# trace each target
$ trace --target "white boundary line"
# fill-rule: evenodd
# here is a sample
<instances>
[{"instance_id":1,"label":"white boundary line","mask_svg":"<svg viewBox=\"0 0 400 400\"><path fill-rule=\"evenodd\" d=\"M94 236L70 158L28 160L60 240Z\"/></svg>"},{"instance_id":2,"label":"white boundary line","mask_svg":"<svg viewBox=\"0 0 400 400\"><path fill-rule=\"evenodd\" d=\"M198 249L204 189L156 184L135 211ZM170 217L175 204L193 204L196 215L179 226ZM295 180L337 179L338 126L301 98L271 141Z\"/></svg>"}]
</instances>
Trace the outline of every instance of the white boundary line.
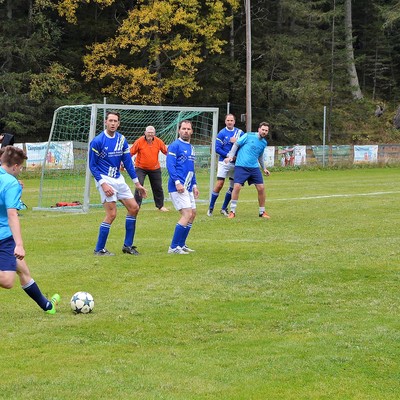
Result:
<instances>
[{"instance_id":1,"label":"white boundary line","mask_svg":"<svg viewBox=\"0 0 400 400\"><path fill-rule=\"evenodd\" d=\"M341 198L347 198L365 196L376 196L385 195L396 194L400 194L400 191L390 191L388 192L373 192L369 193L349 194L337 194L329 195L309 196L288 198L272 199L267 197L266 202L278 201L302 200L318 199L337 198L343 197Z\"/></svg>"}]
</instances>

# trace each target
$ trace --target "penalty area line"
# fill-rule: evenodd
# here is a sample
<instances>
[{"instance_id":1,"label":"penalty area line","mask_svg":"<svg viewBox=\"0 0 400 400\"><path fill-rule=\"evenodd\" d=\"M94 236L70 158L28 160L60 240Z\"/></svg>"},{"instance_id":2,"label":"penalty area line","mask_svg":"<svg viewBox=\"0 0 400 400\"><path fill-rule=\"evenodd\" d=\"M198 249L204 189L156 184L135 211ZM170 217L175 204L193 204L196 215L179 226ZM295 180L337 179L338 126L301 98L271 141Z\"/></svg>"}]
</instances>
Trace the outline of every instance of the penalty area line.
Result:
<instances>
[{"instance_id":1,"label":"penalty area line","mask_svg":"<svg viewBox=\"0 0 400 400\"><path fill-rule=\"evenodd\" d=\"M339 198L348 198L366 196L379 196L384 195L399 194L400 192L400 191L389 191L385 192L379 191L381 192L360 193L354 194L337 194L327 195L307 196L299 197L287 198L283 198L275 199L267 198L267 201L271 202L272 201L279 201L300 200L320 199Z\"/></svg>"}]
</instances>

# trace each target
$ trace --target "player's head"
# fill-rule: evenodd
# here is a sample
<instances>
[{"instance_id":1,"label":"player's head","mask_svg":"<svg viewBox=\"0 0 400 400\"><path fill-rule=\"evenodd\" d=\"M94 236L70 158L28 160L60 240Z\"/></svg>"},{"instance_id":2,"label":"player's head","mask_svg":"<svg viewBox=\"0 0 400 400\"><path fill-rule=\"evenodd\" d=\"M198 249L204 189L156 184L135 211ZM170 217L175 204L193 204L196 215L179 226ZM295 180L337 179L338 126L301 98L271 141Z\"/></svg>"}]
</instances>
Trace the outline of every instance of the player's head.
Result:
<instances>
[{"instance_id":1,"label":"player's head","mask_svg":"<svg viewBox=\"0 0 400 400\"><path fill-rule=\"evenodd\" d=\"M0 150L0 156L1 166L8 170L6 171L13 175L16 176L21 172L23 163L27 158L26 153L21 149L10 145L5 147Z\"/></svg>"},{"instance_id":2,"label":"player's head","mask_svg":"<svg viewBox=\"0 0 400 400\"><path fill-rule=\"evenodd\" d=\"M192 126L192 122L189 120L184 120L179 123L179 137L183 140L189 142L192 134L193 132Z\"/></svg>"},{"instance_id":3,"label":"player's head","mask_svg":"<svg viewBox=\"0 0 400 400\"><path fill-rule=\"evenodd\" d=\"M120 122L120 115L118 112L114 111L108 111L106 115L105 126L108 134L114 135L115 131L118 129Z\"/></svg>"},{"instance_id":4,"label":"player's head","mask_svg":"<svg viewBox=\"0 0 400 400\"><path fill-rule=\"evenodd\" d=\"M267 135L269 131L269 123L265 122L261 122L259 125L258 130L258 132L261 138L265 138Z\"/></svg>"},{"instance_id":5,"label":"player's head","mask_svg":"<svg viewBox=\"0 0 400 400\"><path fill-rule=\"evenodd\" d=\"M148 140L153 140L156 135L156 131L154 127L155 126L147 126L145 131L144 135L147 141Z\"/></svg>"},{"instance_id":6,"label":"player's head","mask_svg":"<svg viewBox=\"0 0 400 400\"><path fill-rule=\"evenodd\" d=\"M228 129L233 129L233 128L235 125L236 119L235 121L235 116L232 114L227 114L225 117L225 124Z\"/></svg>"}]
</instances>

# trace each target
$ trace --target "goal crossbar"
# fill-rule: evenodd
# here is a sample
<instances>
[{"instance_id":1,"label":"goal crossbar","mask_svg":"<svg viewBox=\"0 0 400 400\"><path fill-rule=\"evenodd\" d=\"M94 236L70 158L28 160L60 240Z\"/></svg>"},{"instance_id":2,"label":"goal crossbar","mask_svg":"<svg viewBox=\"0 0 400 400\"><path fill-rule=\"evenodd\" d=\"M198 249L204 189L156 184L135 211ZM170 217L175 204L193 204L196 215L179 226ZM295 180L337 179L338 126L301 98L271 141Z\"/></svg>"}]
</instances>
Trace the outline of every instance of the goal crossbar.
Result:
<instances>
[{"instance_id":1,"label":"goal crossbar","mask_svg":"<svg viewBox=\"0 0 400 400\"><path fill-rule=\"evenodd\" d=\"M40 184L38 204L33 210L44 210L70 212L88 212L90 208L100 206L98 193L93 188L93 178L90 172L88 162L89 144L95 136L103 130L106 113L111 110L119 112L121 116L121 123L118 130L125 136L130 145L144 133L146 126L153 125L156 129L157 135L168 145L178 137L178 126L181 121L187 119L192 121L193 131L191 142L195 148L196 156L196 169L202 172L207 169L209 173L209 183L208 192L203 192L207 197L199 200L208 201L212 191L215 176L216 158L214 145L218 130L218 108L208 107L149 106L141 105L95 104L88 105L66 105L55 110L48 141L43 144L43 151L40 168ZM165 189L168 176L165 166L165 157L161 153L160 161L162 167L163 185ZM151 202L152 193L150 189L149 197Z\"/></svg>"}]
</instances>

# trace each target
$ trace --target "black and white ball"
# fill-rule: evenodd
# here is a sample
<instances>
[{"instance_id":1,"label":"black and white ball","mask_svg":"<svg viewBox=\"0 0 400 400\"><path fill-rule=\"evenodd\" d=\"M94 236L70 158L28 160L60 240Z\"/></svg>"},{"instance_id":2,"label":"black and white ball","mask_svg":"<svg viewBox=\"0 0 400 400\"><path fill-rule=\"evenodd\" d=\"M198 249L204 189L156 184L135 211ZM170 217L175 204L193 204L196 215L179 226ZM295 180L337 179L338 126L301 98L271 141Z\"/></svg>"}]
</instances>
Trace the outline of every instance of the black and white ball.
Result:
<instances>
[{"instance_id":1,"label":"black and white ball","mask_svg":"<svg viewBox=\"0 0 400 400\"><path fill-rule=\"evenodd\" d=\"M79 313L86 314L92 312L92 311L94 307L94 300L93 296L89 293L84 291L80 291L75 293L72 297L70 302L71 308L75 313Z\"/></svg>"}]
</instances>

